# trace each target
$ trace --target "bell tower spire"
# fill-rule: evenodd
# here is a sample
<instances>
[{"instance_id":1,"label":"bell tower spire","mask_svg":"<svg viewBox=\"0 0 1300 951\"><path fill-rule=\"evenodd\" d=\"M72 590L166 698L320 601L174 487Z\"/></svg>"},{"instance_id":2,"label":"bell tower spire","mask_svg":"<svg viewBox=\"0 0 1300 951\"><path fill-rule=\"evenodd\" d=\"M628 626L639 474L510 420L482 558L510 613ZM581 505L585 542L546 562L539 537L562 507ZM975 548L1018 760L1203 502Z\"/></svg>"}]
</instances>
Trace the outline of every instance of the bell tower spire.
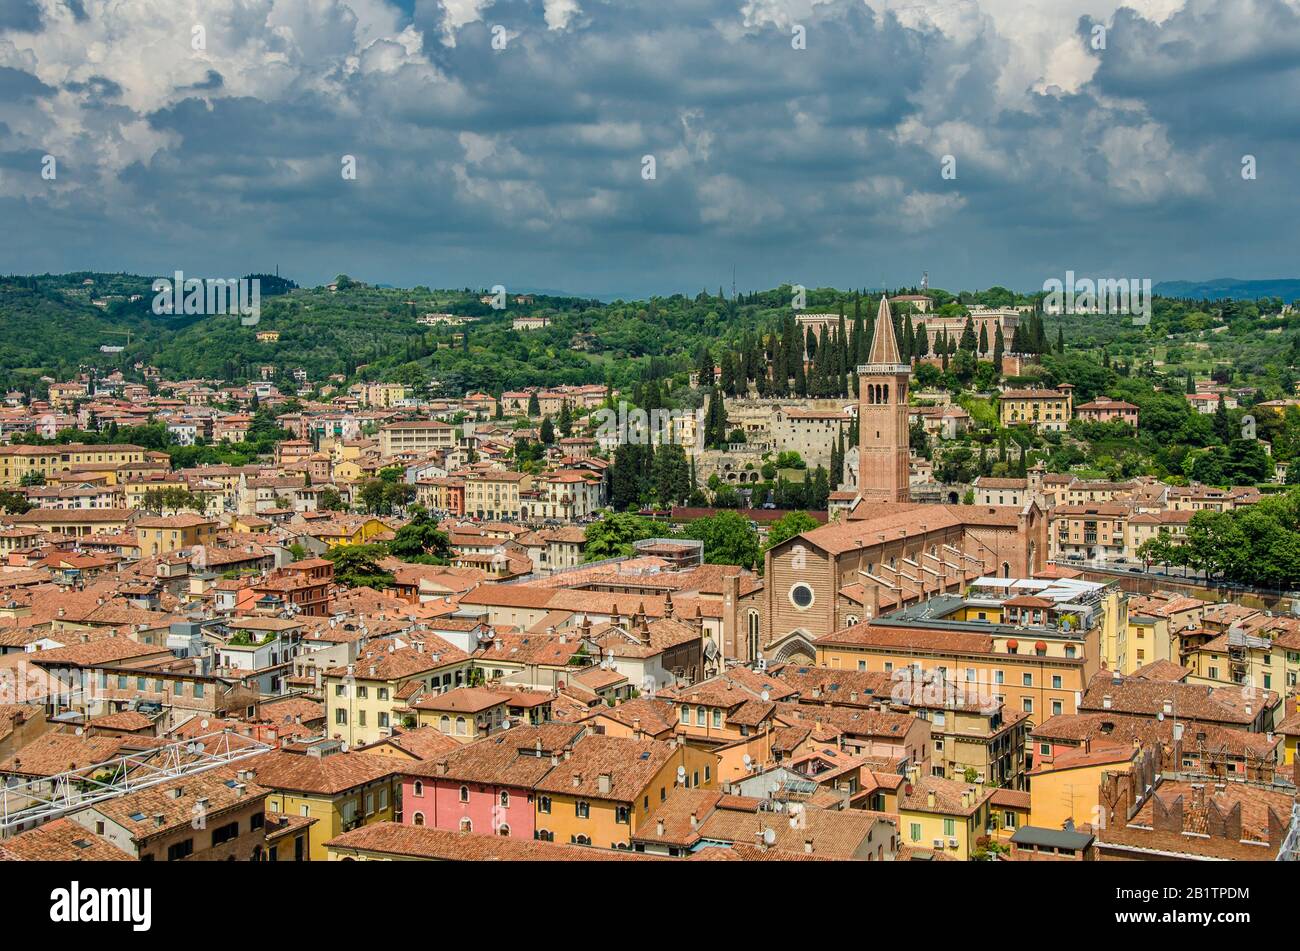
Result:
<instances>
[{"instance_id":1,"label":"bell tower spire","mask_svg":"<svg viewBox=\"0 0 1300 951\"><path fill-rule=\"evenodd\" d=\"M859 429L859 478L858 495L864 501L909 501L909 433L907 399L910 367L900 355L887 293L882 293L867 362L858 367L859 387L858 423Z\"/></svg>"}]
</instances>

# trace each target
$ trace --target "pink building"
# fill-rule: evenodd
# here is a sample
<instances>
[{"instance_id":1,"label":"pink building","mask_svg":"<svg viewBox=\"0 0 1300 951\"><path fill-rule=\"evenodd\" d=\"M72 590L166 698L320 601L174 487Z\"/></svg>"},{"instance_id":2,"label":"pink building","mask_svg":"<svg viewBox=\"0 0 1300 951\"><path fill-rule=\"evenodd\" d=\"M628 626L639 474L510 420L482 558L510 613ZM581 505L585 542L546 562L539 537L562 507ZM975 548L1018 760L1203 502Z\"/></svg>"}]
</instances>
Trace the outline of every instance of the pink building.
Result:
<instances>
[{"instance_id":1,"label":"pink building","mask_svg":"<svg viewBox=\"0 0 1300 951\"><path fill-rule=\"evenodd\" d=\"M436 760L416 762L406 766L402 781L402 823L532 840L536 831L533 786L564 758L564 752L585 732L583 725L555 724L536 727L517 727L491 736Z\"/></svg>"},{"instance_id":2,"label":"pink building","mask_svg":"<svg viewBox=\"0 0 1300 951\"><path fill-rule=\"evenodd\" d=\"M1138 426L1139 408L1135 405L1122 400L1116 400L1106 396L1100 396L1087 403L1081 404L1076 407L1077 416L1083 420L1091 422L1108 422L1119 421L1127 424L1136 430Z\"/></svg>"}]
</instances>

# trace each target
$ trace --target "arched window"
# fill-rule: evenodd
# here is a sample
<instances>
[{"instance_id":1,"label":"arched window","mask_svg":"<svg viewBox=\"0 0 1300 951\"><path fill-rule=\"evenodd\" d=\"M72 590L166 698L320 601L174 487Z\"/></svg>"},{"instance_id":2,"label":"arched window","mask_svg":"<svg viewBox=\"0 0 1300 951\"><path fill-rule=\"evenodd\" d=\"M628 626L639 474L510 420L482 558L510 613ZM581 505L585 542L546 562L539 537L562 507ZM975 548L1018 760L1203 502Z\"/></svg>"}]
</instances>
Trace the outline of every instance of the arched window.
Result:
<instances>
[{"instance_id":1,"label":"arched window","mask_svg":"<svg viewBox=\"0 0 1300 951\"><path fill-rule=\"evenodd\" d=\"M501 808L508 809L510 805L510 795L508 791L502 790L499 794L499 800Z\"/></svg>"},{"instance_id":2,"label":"arched window","mask_svg":"<svg viewBox=\"0 0 1300 951\"><path fill-rule=\"evenodd\" d=\"M463 736L467 734L466 719L462 716L458 716L456 719L456 735Z\"/></svg>"},{"instance_id":3,"label":"arched window","mask_svg":"<svg viewBox=\"0 0 1300 951\"><path fill-rule=\"evenodd\" d=\"M498 830L498 835L504 837L509 837L511 833L510 826L506 824L502 824Z\"/></svg>"},{"instance_id":4,"label":"arched window","mask_svg":"<svg viewBox=\"0 0 1300 951\"><path fill-rule=\"evenodd\" d=\"M459 801L464 803L469 801L469 791L466 785L459 786Z\"/></svg>"},{"instance_id":5,"label":"arched window","mask_svg":"<svg viewBox=\"0 0 1300 951\"><path fill-rule=\"evenodd\" d=\"M424 789L422 781L416 780L413 785L413 795L416 797L423 797Z\"/></svg>"},{"instance_id":6,"label":"arched window","mask_svg":"<svg viewBox=\"0 0 1300 951\"><path fill-rule=\"evenodd\" d=\"M416 826L423 826L425 823L424 815L420 812L415 812L413 815L413 824Z\"/></svg>"},{"instance_id":7,"label":"arched window","mask_svg":"<svg viewBox=\"0 0 1300 951\"><path fill-rule=\"evenodd\" d=\"M747 655L750 660L757 658L759 650L759 612L752 610L747 613L747 631L748 653Z\"/></svg>"},{"instance_id":8,"label":"arched window","mask_svg":"<svg viewBox=\"0 0 1300 951\"><path fill-rule=\"evenodd\" d=\"M440 731L446 734L450 732L450 717L444 714L440 717L439 724Z\"/></svg>"},{"instance_id":9,"label":"arched window","mask_svg":"<svg viewBox=\"0 0 1300 951\"><path fill-rule=\"evenodd\" d=\"M472 832L473 827L471 819L467 817L461 819L459 826L461 832Z\"/></svg>"}]
</instances>

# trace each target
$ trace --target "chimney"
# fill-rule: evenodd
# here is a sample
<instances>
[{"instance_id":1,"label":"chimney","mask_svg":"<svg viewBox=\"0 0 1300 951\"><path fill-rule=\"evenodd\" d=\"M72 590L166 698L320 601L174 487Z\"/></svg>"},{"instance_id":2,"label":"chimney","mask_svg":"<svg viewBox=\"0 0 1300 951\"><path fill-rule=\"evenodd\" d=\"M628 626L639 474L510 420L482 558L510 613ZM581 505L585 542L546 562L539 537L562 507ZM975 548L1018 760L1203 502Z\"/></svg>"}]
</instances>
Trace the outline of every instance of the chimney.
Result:
<instances>
[{"instance_id":1,"label":"chimney","mask_svg":"<svg viewBox=\"0 0 1300 951\"><path fill-rule=\"evenodd\" d=\"M168 796L173 799L180 799L183 794L183 787L178 785L168 790Z\"/></svg>"},{"instance_id":2,"label":"chimney","mask_svg":"<svg viewBox=\"0 0 1300 951\"><path fill-rule=\"evenodd\" d=\"M932 808L935 804L935 795L932 789L931 791L927 791L927 806Z\"/></svg>"},{"instance_id":3,"label":"chimney","mask_svg":"<svg viewBox=\"0 0 1300 951\"><path fill-rule=\"evenodd\" d=\"M153 815L154 823L156 827L160 827L164 825L165 821L165 815L162 813L157 813Z\"/></svg>"},{"instance_id":4,"label":"chimney","mask_svg":"<svg viewBox=\"0 0 1300 951\"><path fill-rule=\"evenodd\" d=\"M1112 698L1109 694L1103 695L1103 709L1111 709L1112 705Z\"/></svg>"},{"instance_id":5,"label":"chimney","mask_svg":"<svg viewBox=\"0 0 1300 951\"><path fill-rule=\"evenodd\" d=\"M632 723L633 738L637 739L641 739L641 721L639 717L634 717Z\"/></svg>"},{"instance_id":6,"label":"chimney","mask_svg":"<svg viewBox=\"0 0 1300 951\"><path fill-rule=\"evenodd\" d=\"M656 821L656 836L662 838L665 833L665 826L663 818L658 818Z\"/></svg>"},{"instance_id":7,"label":"chimney","mask_svg":"<svg viewBox=\"0 0 1300 951\"><path fill-rule=\"evenodd\" d=\"M814 851L814 841L812 837L807 837L804 841L804 852L811 855Z\"/></svg>"},{"instance_id":8,"label":"chimney","mask_svg":"<svg viewBox=\"0 0 1300 951\"><path fill-rule=\"evenodd\" d=\"M582 777L580 772L576 771L572 773L572 786L576 788L581 787Z\"/></svg>"},{"instance_id":9,"label":"chimney","mask_svg":"<svg viewBox=\"0 0 1300 951\"><path fill-rule=\"evenodd\" d=\"M696 811L692 811L690 815L690 826L693 831L698 828L698 816Z\"/></svg>"}]
</instances>

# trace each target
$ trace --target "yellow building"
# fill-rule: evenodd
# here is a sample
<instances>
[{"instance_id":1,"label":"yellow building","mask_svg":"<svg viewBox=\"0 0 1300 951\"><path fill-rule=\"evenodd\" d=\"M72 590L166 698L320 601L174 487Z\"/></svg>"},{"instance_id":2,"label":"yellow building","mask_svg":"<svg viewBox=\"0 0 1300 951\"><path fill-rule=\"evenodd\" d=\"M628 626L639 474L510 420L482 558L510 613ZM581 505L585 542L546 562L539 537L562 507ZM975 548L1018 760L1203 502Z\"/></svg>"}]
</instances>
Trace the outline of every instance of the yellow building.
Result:
<instances>
[{"instance_id":1,"label":"yellow building","mask_svg":"<svg viewBox=\"0 0 1300 951\"><path fill-rule=\"evenodd\" d=\"M1282 765L1291 766L1295 764L1300 746L1300 698L1293 697L1286 702L1286 707L1288 714L1276 728L1276 732L1282 735L1283 739L1282 752Z\"/></svg>"},{"instance_id":2,"label":"yellow building","mask_svg":"<svg viewBox=\"0 0 1300 951\"><path fill-rule=\"evenodd\" d=\"M318 745L303 752L277 750L247 761L254 782L272 791L266 801L269 813L313 819L309 835L310 861L327 859L324 842L360 826L393 820L398 784L395 773L403 766L399 758L352 752L332 752L329 746Z\"/></svg>"},{"instance_id":3,"label":"yellow building","mask_svg":"<svg viewBox=\"0 0 1300 951\"><path fill-rule=\"evenodd\" d=\"M142 559L196 546L210 544L216 536L218 524L215 520L196 515L187 514L164 517L148 517L137 520L135 524L138 545Z\"/></svg>"},{"instance_id":4,"label":"yellow building","mask_svg":"<svg viewBox=\"0 0 1300 951\"><path fill-rule=\"evenodd\" d=\"M922 776L914 773L901 788L898 799L899 829L903 842L914 848L938 851L957 859L968 860L976 849L976 840L986 834L991 823L990 800L994 791L990 787L931 776Z\"/></svg>"},{"instance_id":5,"label":"yellow building","mask_svg":"<svg viewBox=\"0 0 1300 951\"><path fill-rule=\"evenodd\" d=\"M1142 753L1133 745L1118 744L1091 749L1084 747L1067 750L1055 756L1050 764L1042 765L1030 772L1030 825L1043 828L1061 829L1068 818L1077 827L1096 824L1101 818L1100 791L1103 774L1109 772L1129 772Z\"/></svg>"},{"instance_id":6,"label":"yellow building","mask_svg":"<svg viewBox=\"0 0 1300 951\"><path fill-rule=\"evenodd\" d=\"M379 536L392 531L390 527L378 518L370 517L341 516L327 522L312 524L303 532L324 542L329 548L347 545L365 544Z\"/></svg>"},{"instance_id":7,"label":"yellow building","mask_svg":"<svg viewBox=\"0 0 1300 951\"><path fill-rule=\"evenodd\" d=\"M416 717L409 705L422 691L437 692L464 685L473 665L469 655L440 639L431 637L408 647L397 647L392 640L373 641L352 665L328 669L323 675L328 735L354 746L372 743L391 735L406 716Z\"/></svg>"},{"instance_id":8,"label":"yellow building","mask_svg":"<svg viewBox=\"0 0 1300 951\"><path fill-rule=\"evenodd\" d=\"M521 506L520 492L530 489L533 478L528 474L506 470L487 470L467 476L465 480L464 514L484 519L517 518L526 516Z\"/></svg>"},{"instance_id":9,"label":"yellow building","mask_svg":"<svg viewBox=\"0 0 1300 951\"><path fill-rule=\"evenodd\" d=\"M1066 430L1073 414L1073 387L1069 384L1061 384L1057 389L1009 389L1001 393L998 398L999 416L1001 424L1005 427L1020 425L1028 425L1041 430Z\"/></svg>"},{"instance_id":10,"label":"yellow building","mask_svg":"<svg viewBox=\"0 0 1300 951\"><path fill-rule=\"evenodd\" d=\"M93 445L71 443L63 445L43 446L0 446L0 486L18 486L26 475L35 473L48 480L54 473L71 470L75 467L92 467L96 465L117 466L128 463L145 463L149 452L142 447L130 445Z\"/></svg>"},{"instance_id":11,"label":"yellow building","mask_svg":"<svg viewBox=\"0 0 1300 951\"><path fill-rule=\"evenodd\" d=\"M718 757L686 744L595 735L588 735L577 741L571 753L534 786L537 837L541 840L618 849L630 849L631 838L654 808L677 786L711 789L717 786Z\"/></svg>"}]
</instances>

